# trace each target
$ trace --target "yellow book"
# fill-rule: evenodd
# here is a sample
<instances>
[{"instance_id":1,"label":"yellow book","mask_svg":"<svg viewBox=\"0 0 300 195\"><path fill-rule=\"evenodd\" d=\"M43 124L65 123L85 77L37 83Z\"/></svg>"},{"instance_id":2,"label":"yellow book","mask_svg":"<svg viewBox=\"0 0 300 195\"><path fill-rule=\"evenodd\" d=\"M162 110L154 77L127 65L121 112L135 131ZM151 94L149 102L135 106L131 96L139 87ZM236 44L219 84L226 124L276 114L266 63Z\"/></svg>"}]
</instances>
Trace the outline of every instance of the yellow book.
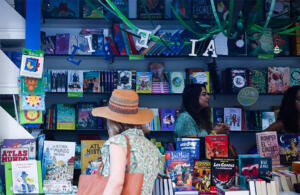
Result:
<instances>
[{"instance_id":1,"label":"yellow book","mask_svg":"<svg viewBox=\"0 0 300 195\"><path fill-rule=\"evenodd\" d=\"M194 72L193 75L193 83L204 84L206 85L206 90L209 94L210 92L210 81L209 72Z\"/></svg>"}]
</instances>

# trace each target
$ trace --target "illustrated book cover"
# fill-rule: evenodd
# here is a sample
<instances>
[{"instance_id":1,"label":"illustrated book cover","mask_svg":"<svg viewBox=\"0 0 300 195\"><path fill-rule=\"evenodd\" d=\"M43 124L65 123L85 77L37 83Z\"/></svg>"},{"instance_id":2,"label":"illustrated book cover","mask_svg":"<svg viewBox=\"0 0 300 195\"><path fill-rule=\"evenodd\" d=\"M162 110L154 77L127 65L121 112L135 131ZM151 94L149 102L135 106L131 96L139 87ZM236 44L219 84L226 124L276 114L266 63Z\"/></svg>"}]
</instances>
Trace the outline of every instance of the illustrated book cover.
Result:
<instances>
[{"instance_id":1,"label":"illustrated book cover","mask_svg":"<svg viewBox=\"0 0 300 195\"><path fill-rule=\"evenodd\" d=\"M278 139L280 158L280 164L287 165L292 165L290 164L294 161L297 161L299 156L298 145L299 145L298 136L297 134L278 134Z\"/></svg>"},{"instance_id":2,"label":"illustrated book cover","mask_svg":"<svg viewBox=\"0 0 300 195\"><path fill-rule=\"evenodd\" d=\"M277 132L273 131L269 131L269 132L256 133L256 139L258 151L258 154L262 155L260 156L262 157L271 157L272 159L272 165L279 165L280 163L279 147L278 145Z\"/></svg>"},{"instance_id":3,"label":"illustrated book cover","mask_svg":"<svg viewBox=\"0 0 300 195\"><path fill-rule=\"evenodd\" d=\"M161 130L166 131L173 131L175 126L175 109L170 108L170 109L165 108L161 108L160 110L161 124Z\"/></svg>"},{"instance_id":4,"label":"illustrated book cover","mask_svg":"<svg viewBox=\"0 0 300 195\"><path fill-rule=\"evenodd\" d=\"M83 93L83 71L81 70L68 70L68 97L82 97Z\"/></svg>"},{"instance_id":5,"label":"illustrated book cover","mask_svg":"<svg viewBox=\"0 0 300 195\"><path fill-rule=\"evenodd\" d=\"M97 118L93 116L92 115L91 113L92 109L96 107L97 105L96 103L88 102L84 103L83 101L82 103L78 103L77 106L78 117L77 122L77 129L97 129Z\"/></svg>"},{"instance_id":6,"label":"illustrated book cover","mask_svg":"<svg viewBox=\"0 0 300 195\"><path fill-rule=\"evenodd\" d=\"M284 93L290 86L290 72L289 67L268 67L268 93Z\"/></svg>"},{"instance_id":7,"label":"illustrated book cover","mask_svg":"<svg viewBox=\"0 0 300 195\"><path fill-rule=\"evenodd\" d=\"M193 173L193 186L199 190L197 191L204 192L208 192L210 191L211 177L211 162L208 160L204 160L196 159L194 160Z\"/></svg>"},{"instance_id":8,"label":"illustrated book cover","mask_svg":"<svg viewBox=\"0 0 300 195\"><path fill-rule=\"evenodd\" d=\"M170 93L183 93L183 92L185 85L185 73L183 72L169 72L169 79Z\"/></svg>"},{"instance_id":9,"label":"illustrated book cover","mask_svg":"<svg viewBox=\"0 0 300 195\"><path fill-rule=\"evenodd\" d=\"M56 107L57 112L56 121L56 127L57 129L68 130L75 130L76 117L75 114L75 106L72 104L57 104Z\"/></svg>"},{"instance_id":10,"label":"illustrated book cover","mask_svg":"<svg viewBox=\"0 0 300 195\"><path fill-rule=\"evenodd\" d=\"M90 71L88 72L83 72L83 92L98 93L100 92L100 72L96 71Z\"/></svg>"},{"instance_id":11,"label":"illustrated book cover","mask_svg":"<svg viewBox=\"0 0 300 195\"><path fill-rule=\"evenodd\" d=\"M213 157L228 157L228 136L226 135L206 135L205 138L205 147L206 157L207 159L211 159Z\"/></svg>"},{"instance_id":12,"label":"illustrated book cover","mask_svg":"<svg viewBox=\"0 0 300 195\"><path fill-rule=\"evenodd\" d=\"M152 93L152 73L150 72L136 72L136 92L139 93Z\"/></svg>"},{"instance_id":13,"label":"illustrated book cover","mask_svg":"<svg viewBox=\"0 0 300 195\"><path fill-rule=\"evenodd\" d=\"M239 108L224 108L224 122L229 125L230 129L231 130L235 130L240 131L242 128L242 110Z\"/></svg>"},{"instance_id":14,"label":"illustrated book cover","mask_svg":"<svg viewBox=\"0 0 300 195\"><path fill-rule=\"evenodd\" d=\"M235 177L237 165L237 163L236 159L230 158L212 158L211 165L211 185L214 186L221 185L225 185L232 186L235 182Z\"/></svg>"},{"instance_id":15,"label":"illustrated book cover","mask_svg":"<svg viewBox=\"0 0 300 195\"><path fill-rule=\"evenodd\" d=\"M194 162L194 159L199 159L200 157L200 139L198 138L177 138L176 141L176 150L185 151L189 152L190 154L190 162L192 166Z\"/></svg>"}]
</instances>

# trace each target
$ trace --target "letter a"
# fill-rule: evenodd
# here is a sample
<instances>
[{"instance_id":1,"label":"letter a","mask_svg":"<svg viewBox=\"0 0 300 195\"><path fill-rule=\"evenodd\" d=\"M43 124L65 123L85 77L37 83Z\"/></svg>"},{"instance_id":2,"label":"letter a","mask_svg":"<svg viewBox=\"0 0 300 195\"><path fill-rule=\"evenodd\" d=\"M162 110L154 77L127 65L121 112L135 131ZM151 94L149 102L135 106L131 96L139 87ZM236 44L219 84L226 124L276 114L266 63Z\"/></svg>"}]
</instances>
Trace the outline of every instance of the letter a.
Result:
<instances>
[{"instance_id":1,"label":"letter a","mask_svg":"<svg viewBox=\"0 0 300 195\"><path fill-rule=\"evenodd\" d=\"M212 39L209 44L206 50L203 54L203 56L207 56L205 57L209 56L208 52L212 52L211 57L217 58L215 57L217 57L215 49L215 44L213 39Z\"/></svg>"}]
</instances>

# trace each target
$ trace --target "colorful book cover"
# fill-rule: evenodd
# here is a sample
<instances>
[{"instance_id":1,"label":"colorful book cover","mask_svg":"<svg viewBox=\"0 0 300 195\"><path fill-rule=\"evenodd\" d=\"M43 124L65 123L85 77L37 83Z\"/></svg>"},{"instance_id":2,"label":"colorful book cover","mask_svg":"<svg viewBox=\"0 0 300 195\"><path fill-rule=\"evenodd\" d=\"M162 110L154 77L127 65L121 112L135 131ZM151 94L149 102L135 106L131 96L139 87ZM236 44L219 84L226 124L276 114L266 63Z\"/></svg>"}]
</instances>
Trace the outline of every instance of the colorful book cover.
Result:
<instances>
[{"instance_id":1,"label":"colorful book cover","mask_svg":"<svg viewBox=\"0 0 300 195\"><path fill-rule=\"evenodd\" d=\"M280 163L280 159L278 142L277 137L277 132L271 131L268 132L256 133L256 139L258 151L261 157L271 157L272 159L272 165L279 165Z\"/></svg>"},{"instance_id":2,"label":"colorful book cover","mask_svg":"<svg viewBox=\"0 0 300 195\"><path fill-rule=\"evenodd\" d=\"M20 124L42 124L43 122L43 116L42 111L36 110L20 110Z\"/></svg>"},{"instance_id":3,"label":"colorful book cover","mask_svg":"<svg viewBox=\"0 0 300 195\"><path fill-rule=\"evenodd\" d=\"M298 139L298 135L296 134L280 134L278 135L278 139L280 158L280 163L286 165L292 165L290 164L294 161L297 161L299 156L299 153L297 148L299 144Z\"/></svg>"},{"instance_id":4,"label":"colorful book cover","mask_svg":"<svg viewBox=\"0 0 300 195\"><path fill-rule=\"evenodd\" d=\"M193 82L193 73L203 72L204 70L201 68L186 68L185 70L188 84L192 84Z\"/></svg>"},{"instance_id":5,"label":"colorful book cover","mask_svg":"<svg viewBox=\"0 0 300 195\"><path fill-rule=\"evenodd\" d=\"M189 152L183 151L166 151L165 155L166 161L166 171L169 176L176 187L183 186L192 186L192 173L190 161L190 157Z\"/></svg>"},{"instance_id":6,"label":"colorful book cover","mask_svg":"<svg viewBox=\"0 0 300 195\"><path fill-rule=\"evenodd\" d=\"M20 109L23 110L45 110L45 95L20 95L20 105L21 105Z\"/></svg>"},{"instance_id":7,"label":"colorful book cover","mask_svg":"<svg viewBox=\"0 0 300 195\"><path fill-rule=\"evenodd\" d=\"M78 113L78 124L77 128L80 129L97 129L97 118L92 116L91 112L93 108L95 108L97 104L95 103L78 103L77 111Z\"/></svg>"},{"instance_id":8,"label":"colorful book cover","mask_svg":"<svg viewBox=\"0 0 300 195\"><path fill-rule=\"evenodd\" d=\"M68 70L68 97L82 97L83 93L83 71L81 70Z\"/></svg>"},{"instance_id":9,"label":"colorful book cover","mask_svg":"<svg viewBox=\"0 0 300 195\"><path fill-rule=\"evenodd\" d=\"M213 108L213 121L212 119L213 123L213 127L214 126L218 123L223 123L224 121L224 108Z\"/></svg>"},{"instance_id":10,"label":"colorful book cover","mask_svg":"<svg viewBox=\"0 0 300 195\"><path fill-rule=\"evenodd\" d=\"M164 62L150 62L149 65L149 69L152 74L152 81L155 82L166 82L167 80L164 73L165 71L165 67Z\"/></svg>"},{"instance_id":11,"label":"colorful book cover","mask_svg":"<svg viewBox=\"0 0 300 195\"><path fill-rule=\"evenodd\" d=\"M290 86L290 71L289 67L268 67L268 93L284 93Z\"/></svg>"},{"instance_id":12,"label":"colorful book cover","mask_svg":"<svg viewBox=\"0 0 300 195\"><path fill-rule=\"evenodd\" d=\"M204 84L206 86L206 90L209 94L210 92L210 81L209 72L195 72L192 74L193 80L192 78L193 83L200 84Z\"/></svg>"},{"instance_id":13,"label":"colorful book cover","mask_svg":"<svg viewBox=\"0 0 300 195\"><path fill-rule=\"evenodd\" d=\"M275 122L275 112L262 112L262 130L264 130L270 126L271 124Z\"/></svg>"},{"instance_id":14,"label":"colorful book cover","mask_svg":"<svg viewBox=\"0 0 300 195\"><path fill-rule=\"evenodd\" d=\"M33 94L40 95L44 94L44 77L40 78L41 79L36 78L26 77L20 77L21 85L21 93L24 94L28 94L26 95Z\"/></svg>"},{"instance_id":15,"label":"colorful book cover","mask_svg":"<svg viewBox=\"0 0 300 195\"><path fill-rule=\"evenodd\" d=\"M70 181L64 181L48 180L44 180L43 183L43 190L45 194L59 194L57 193L66 194L72 194L73 190L72 185Z\"/></svg>"},{"instance_id":16,"label":"colorful book cover","mask_svg":"<svg viewBox=\"0 0 300 195\"><path fill-rule=\"evenodd\" d=\"M136 92L139 93L151 93L152 91L152 76L151 72L137 72L136 75Z\"/></svg>"},{"instance_id":17,"label":"colorful book cover","mask_svg":"<svg viewBox=\"0 0 300 195\"><path fill-rule=\"evenodd\" d=\"M42 78L43 74L44 60L44 51L36 50L32 51L34 50L24 48L22 51L22 56L20 72L20 76L38 78Z\"/></svg>"},{"instance_id":18,"label":"colorful book cover","mask_svg":"<svg viewBox=\"0 0 300 195\"><path fill-rule=\"evenodd\" d=\"M75 150L75 154L74 165L74 169L81 169L81 144L77 144L76 142Z\"/></svg>"},{"instance_id":19,"label":"colorful book cover","mask_svg":"<svg viewBox=\"0 0 300 195\"><path fill-rule=\"evenodd\" d=\"M169 78L170 92L173 93L183 93L183 92L185 85L185 76L184 72L169 72Z\"/></svg>"},{"instance_id":20,"label":"colorful book cover","mask_svg":"<svg viewBox=\"0 0 300 195\"><path fill-rule=\"evenodd\" d=\"M70 35L69 33L64 33L66 34L56 34L56 42L55 46L56 44L55 54L68 54L69 52Z\"/></svg>"},{"instance_id":21,"label":"colorful book cover","mask_svg":"<svg viewBox=\"0 0 300 195\"><path fill-rule=\"evenodd\" d=\"M224 185L230 186L234 185L235 181L235 172L236 174L237 163L236 159L230 158L212 158L211 163L211 186Z\"/></svg>"},{"instance_id":22,"label":"colorful book cover","mask_svg":"<svg viewBox=\"0 0 300 195\"><path fill-rule=\"evenodd\" d=\"M300 85L300 68L290 68L290 86L293 86Z\"/></svg>"},{"instance_id":23,"label":"colorful book cover","mask_svg":"<svg viewBox=\"0 0 300 195\"><path fill-rule=\"evenodd\" d=\"M198 19L209 20L213 20L214 18L210 2L206 0L193 0L192 3L192 12L193 18Z\"/></svg>"},{"instance_id":24,"label":"colorful book cover","mask_svg":"<svg viewBox=\"0 0 300 195\"><path fill-rule=\"evenodd\" d=\"M272 159L269 157L252 157L246 158L248 157L244 158L241 158L240 160L241 164L240 165L241 175L245 176L244 177L253 179L260 178L272 178Z\"/></svg>"},{"instance_id":25,"label":"colorful book cover","mask_svg":"<svg viewBox=\"0 0 300 195\"><path fill-rule=\"evenodd\" d=\"M177 138L176 141L176 150L185 151L189 152L190 154L190 162L192 166L194 162L194 159L199 159L200 157L200 139L196 138Z\"/></svg>"},{"instance_id":26,"label":"colorful book cover","mask_svg":"<svg viewBox=\"0 0 300 195\"><path fill-rule=\"evenodd\" d=\"M211 162L208 160L202 160L196 159L194 160L193 173L193 186L199 190L197 191L204 192L208 192L210 191L211 177Z\"/></svg>"},{"instance_id":27,"label":"colorful book cover","mask_svg":"<svg viewBox=\"0 0 300 195\"><path fill-rule=\"evenodd\" d=\"M170 108L170 109L165 108L161 108L160 110L161 124L161 129L164 131L173 131L175 126L175 109Z\"/></svg>"},{"instance_id":28,"label":"colorful book cover","mask_svg":"<svg viewBox=\"0 0 300 195\"><path fill-rule=\"evenodd\" d=\"M92 46L95 51L95 52L92 53L92 55L103 55L105 54L104 49L104 33L105 29L100 29L103 31L98 34L93 34L92 37Z\"/></svg>"},{"instance_id":29,"label":"colorful book cover","mask_svg":"<svg viewBox=\"0 0 300 195\"><path fill-rule=\"evenodd\" d=\"M75 106L71 104L57 104L56 107L57 119L56 123L57 127L56 126L57 130L61 129L62 130L75 130Z\"/></svg>"},{"instance_id":30,"label":"colorful book cover","mask_svg":"<svg viewBox=\"0 0 300 195\"><path fill-rule=\"evenodd\" d=\"M228 79L229 83L228 88L229 86L228 91L234 93L238 93L240 89L244 88L245 87L249 86L249 74L247 69L243 69L229 68L228 70L227 68L228 74Z\"/></svg>"},{"instance_id":31,"label":"colorful book cover","mask_svg":"<svg viewBox=\"0 0 300 195\"><path fill-rule=\"evenodd\" d=\"M94 170L93 162L101 162L101 148L102 146L105 142L105 140L81 140L81 173L84 174L90 175L92 170Z\"/></svg>"},{"instance_id":32,"label":"colorful book cover","mask_svg":"<svg viewBox=\"0 0 300 195\"><path fill-rule=\"evenodd\" d=\"M242 130L242 110L239 108L224 108L224 122L230 126L230 130L236 130L238 131Z\"/></svg>"},{"instance_id":33,"label":"colorful book cover","mask_svg":"<svg viewBox=\"0 0 300 195\"><path fill-rule=\"evenodd\" d=\"M259 33L255 33L248 35L249 37L247 44L248 49L247 49L249 57L250 56L258 56L262 54L268 54L273 55L274 53L273 38L272 33L272 29L268 27L260 37L258 37ZM257 39L254 39L255 38Z\"/></svg>"},{"instance_id":34,"label":"colorful book cover","mask_svg":"<svg viewBox=\"0 0 300 195\"><path fill-rule=\"evenodd\" d=\"M113 25L114 33L114 42L116 43L118 51L120 55L127 55L125 47L125 42L123 38L122 33L120 28L120 24L116 23Z\"/></svg>"},{"instance_id":35,"label":"colorful book cover","mask_svg":"<svg viewBox=\"0 0 300 195\"><path fill-rule=\"evenodd\" d=\"M144 0L138 0L138 18L143 19L148 19L149 17L152 19L162 19L164 18L165 2L163 1L154 1L148 0L142 1Z\"/></svg>"},{"instance_id":36,"label":"colorful book cover","mask_svg":"<svg viewBox=\"0 0 300 195\"><path fill-rule=\"evenodd\" d=\"M87 72L83 72L83 92L87 92L98 93L100 92L100 72L98 71L91 71Z\"/></svg>"},{"instance_id":37,"label":"colorful book cover","mask_svg":"<svg viewBox=\"0 0 300 195\"><path fill-rule=\"evenodd\" d=\"M44 148L42 166L42 172L43 180L53 180L60 181L60 180L73 182L74 163L75 155L75 142L55 141L46 141L48 140L44 141Z\"/></svg>"},{"instance_id":38,"label":"colorful book cover","mask_svg":"<svg viewBox=\"0 0 300 195\"><path fill-rule=\"evenodd\" d=\"M111 0L111 1L121 12L124 16L128 17L129 5L129 1L127 0ZM104 12L106 17L111 19L112 18L119 18L113 14L109 11L105 9ZM107 5L105 6L110 6L106 3Z\"/></svg>"},{"instance_id":39,"label":"colorful book cover","mask_svg":"<svg viewBox=\"0 0 300 195\"><path fill-rule=\"evenodd\" d=\"M45 2L44 3L48 2L47 3L45 16L47 17L62 18L78 18L79 16L79 0L66 1L64 0L49 0Z\"/></svg>"},{"instance_id":40,"label":"colorful book cover","mask_svg":"<svg viewBox=\"0 0 300 195\"><path fill-rule=\"evenodd\" d=\"M88 40L89 39L85 38L85 35L79 35L78 37L77 35L78 41L78 45L79 49L77 50L77 54L82 55L90 55L93 53L91 52L87 52L89 51L89 47Z\"/></svg>"},{"instance_id":41,"label":"colorful book cover","mask_svg":"<svg viewBox=\"0 0 300 195\"><path fill-rule=\"evenodd\" d=\"M289 36L287 35L283 35L276 33L274 33L273 36L273 42L274 48L274 52L276 56L289 56L290 54L290 49Z\"/></svg>"},{"instance_id":42,"label":"colorful book cover","mask_svg":"<svg viewBox=\"0 0 300 195\"><path fill-rule=\"evenodd\" d=\"M267 91L267 71L264 69L253 69L248 73L250 74L249 85L251 87L253 87L257 89L259 93L261 93L265 94Z\"/></svg>"},{"instance_id":43,"label":"colorful book cover","mask_svg":"<svg viewBox=\"0 0 300 195\"><path fill-rule=\"evenodd\" d=\"M96 10L91 7L84 1L82 6L83 14L83 18L102 18L104 17L98 14ZM102 15L104 15L104 9L102 5L96 0L92 0L91 3L97 8L98 12L102 13Z\"/></svg>"},{"instance_id":44,"label":"colorful book cover","mask_svg":"<svg viewBox=\"0 0 300 195\"><path fill-rule=\"evenodd\" d=\"M117 73L117 89L132 89L132 72L127 70L118 70Z\"/></svg>"},{"instance_id":45,"label":"colorful book cover","mask_svg":"<svg viewBox=\"0 0 300 195\"><path fill-rule=\"evenodd\" d=\"M228 136L226 135L209 135L205 136L205 147L206 157L207 159L211 159L213 157L228 157Z\"/></svg>"},{"instance_id":46,"label":"colorful book cover","mask_svg":"<svg viewBox=\"0 0 300 195\"><path fill-rule=\"evenodd\" d=\"M35 139L4 139L3 144L1 147L1 164L3 165L4 162L17 161L28 160L32 160L36 159L36 144Z\"/></svg>"}]
</instances>

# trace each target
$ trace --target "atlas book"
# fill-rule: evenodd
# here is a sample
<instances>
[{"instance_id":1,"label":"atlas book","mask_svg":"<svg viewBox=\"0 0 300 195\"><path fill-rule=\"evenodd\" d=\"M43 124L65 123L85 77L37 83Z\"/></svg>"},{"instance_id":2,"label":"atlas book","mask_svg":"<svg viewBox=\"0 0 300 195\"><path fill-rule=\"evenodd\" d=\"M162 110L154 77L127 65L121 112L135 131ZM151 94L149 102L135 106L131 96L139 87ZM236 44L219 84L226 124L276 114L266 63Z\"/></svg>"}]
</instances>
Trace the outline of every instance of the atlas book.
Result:
<instances>
[{"instance_id":1,"label":"atlas book","mask_svg":"<svg viewBox=\"0 0 300 195\"><path fill-rule=\"evenodd\" d=\"M96 107L97 105L96 103L88 102L88 103L83 102L77 104L77 109L78 115L77 113L78 118L77 120L78 126L77 124L77 129L97 129L97 124L98 122L96 117L92 116L92 109Z\"/></svg>"},{"instance_id":2,"label":"atlas book","mask_svg":"<svg viewBox=\"0 0 300 195\"><path fill-rule=\"evenodd\" d=\"M264 69L253 69L248 73L250 74L249 85L251 87L253 87L257 89L260 94L265 94L267 91L267 71Z\"/></svg>"},{"instance_id":3,"label":"atlas book","mask_svg":"<svg viewBox=\"0 0 300 195\"><path fill-rule=\"evenodd\" d=\"M197 191L204 192L208 192L210 191L211 177L211 162L208 160L204 160L196 159L194 160L193 173L193 186L199 190Z\"/></svg>"},{"instance_id":4,"label":"atlas book","mask_svg":"<svg viewBox=\"0 0 300 195\"><path fill-rule=\"evenodd\" d=\"M192 173L190 161L190 156L189 152L183 151L166 151L165 155L166 161L166 169L167 175L171 178L172 182L176 187L185 186L192 186Z\"/></svg>"},{"instance_id":5,"label":"atlas book","mask_svg":"<svg viewBox=\"0 0 300 195\"><path fill-rule=\"evenodd\" d=\"M205 147L206 157L207 159L211 159L213 157L228 157L228 136L226 135L209 135L205 136Z\"/></svg>"},{"instance_id":6,"label":"atlas book","mask_svg":"<svg viewBox=\"0 0 300 195\"><path fill-rule=\"evenodd\" d=\"M183 93L183 92L185 85L185 73L183 72L169 72L169 79L170 93Z\"/></svg>"},{"instance_id":7,"label":"atlas book","mask_svg":"<svg viewBox=\"0 0 300 195\"><path fill-rule=\"evenodd\" d=\"M229 125L230 129L230 130L234 130L238 131L242 130L242 112L241 108L224 108L224 122Z\"/></svg>"},{"instance_id":8,"label":"atlas book","mask_svg":"<svg viewBox=\"0 0 300 195\"><path fill-rule=\"evenodd\" d=\"M290 72L289 67L268 67L268 93L284 93L290 86Z\"/></svg>"},{"instance_id":9,"label":"atlas book","mask_svg":"<svg viewBox=\"0 0 300 195\"><path fill-rule=\"evenodd\" d=\"M43 180L69 181L73 182L74 163L75 155L75 142L55 141L49 141L45 140L44 143L43 157L42 164L42 172Z\"/></svg>"},{"instance_id":10,"label":"atlas book","mask_svg":"<svg viewBox=\"0 0 300 195\"><path fill-rule=\"evenodd\" d=\"M105 140L81 140L81 173L84 174L89 175L96 171L97 171L98 166L96 166L94 165L101 162L101 148L102 146L105 142Z\"/></svg>"},{"instance_id":11,"label":"atlas book","mask_svg":"<svg viewBox=\"0 0 300 195\"><path fill-rule=\"evenodd\" d=\"M166 131L173 131L175 126L175 109L170 108L170 109L165 108L161 108L160 110L161 124L161 130Z\"/></svg>"},{"instance_id":12,"label":"atlas book","mask_svg":"<svg viewBox=\"0 0 300 195\"><path fill-rule=\"evenodd\" d=\"M185 151L189 152L190 154L190 162L192 166L194 163L194 159L200 159L200 139L198 138L177 138L176 141L176 150Z\"/></svg>"},{"instance_id":13,"label":"atlas book","mask_svg":"<svg viewBox=\"0 0 300 195\"><path fill-rule=\"evenodd\" d=\"M280 159L278 142L277 137L277 132L271 131L268 132L256 133L256 140L257 144L258 152L261 156L262 157L271 157L272 159L272 165L279 165L280 163Z\"/></svg>"},{"instance_id":14,"label":"atlas book","mask_svg":"<svg viewBox=\"0 0 300 195\"><path fill-rule=\"evenodd\" d=\"M56 129L59 130L75 130L75 125L76 121L75 114L75 106L71 104L57 104L56 107L57 112L55 113L57 114L56 119L57 117L56 124Z\"/></svg>"},{"instance_id":15,"label":"atlas book","mask_svg":"<svg viewBox=\"0 0 300 195\"><path fill-rule=\"evenodd\" d=\"M300 85L300 68L290 68L290 86L293 86Z\"/></svg>"},{"instance_id":16,"label":"atlas book","mask_svg":"<svg viewBox=\"0 0 300 195\"><path fill-rule=\"evenodd\" d=\"M83 72L83 92L98 93L100 92L100 72L98 71L89 71L87 72Z\"/></svg>"},{"instance_id":17,"label":"atlas book","mask_svg":"<svg viewBox=\"0 0 300 195\"><path fill-rule=\"evenodd\" d=\"M278 134L278 139L280 158L280 164L287 165L291 165L292 162L297 160L299 156L298 146L299 144L298 138L297 134Z\"/></svg>"},{"instance_id":18,"label":"atlas book","mask_svg":"<svg viewBox=\"0 0 300 195\"><path fill-rule=\"evenodd\" d=\"M236 170L237 168L237 163L236 159L230 158L212 158L211 163L211 186L224 185L230 186L234 185L235 181Z\"/></svg>"},{"instance_id":19,"label":"atlas book","mask_svg":"<svg viewBox=\"0 0 300 195\"><path fill-rule=\"evenodd\" d=\"M152 76L151 72L137 72L136 75L136 92L139 93L152 93Z\"/></svg>"}]
</instances>

